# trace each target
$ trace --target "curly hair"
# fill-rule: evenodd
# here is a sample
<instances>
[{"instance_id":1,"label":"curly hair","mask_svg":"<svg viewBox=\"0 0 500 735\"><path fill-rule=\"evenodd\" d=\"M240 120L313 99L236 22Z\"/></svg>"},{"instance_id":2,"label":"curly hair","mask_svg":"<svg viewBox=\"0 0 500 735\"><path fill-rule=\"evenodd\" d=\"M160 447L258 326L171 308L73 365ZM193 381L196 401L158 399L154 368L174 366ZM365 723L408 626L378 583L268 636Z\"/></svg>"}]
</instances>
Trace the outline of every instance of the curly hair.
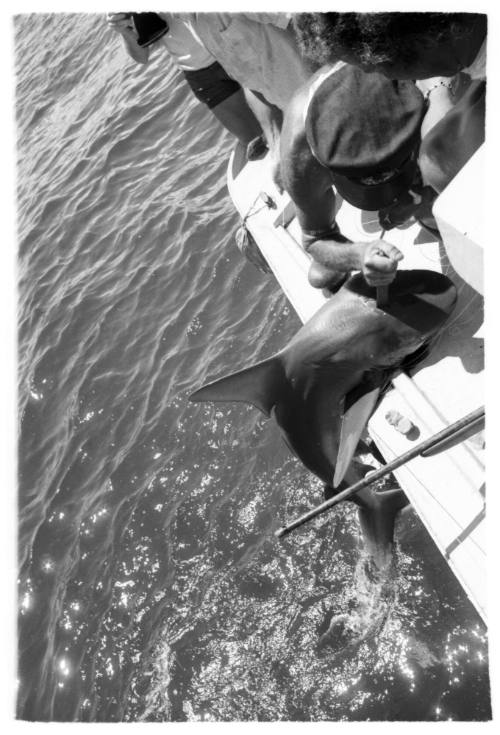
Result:
<instances>
[{"instance_id":1,"label":"curly hair","mask_svg":"<svg viewBox=\"0 0 500 735\"><path fill-rule=\"evenodd\" d=\"M482 22L486 27L486 15L472 13L404 12L382 12L380 13L300 13L293 17L293 26L301 52L309 61L318 66L341 59L347 54L362 65L392 64L398 62L411 62L417 53L416 44L436 45L453 40L464 38L472 34L477 24Z\"/></svg>"}]
</instances>

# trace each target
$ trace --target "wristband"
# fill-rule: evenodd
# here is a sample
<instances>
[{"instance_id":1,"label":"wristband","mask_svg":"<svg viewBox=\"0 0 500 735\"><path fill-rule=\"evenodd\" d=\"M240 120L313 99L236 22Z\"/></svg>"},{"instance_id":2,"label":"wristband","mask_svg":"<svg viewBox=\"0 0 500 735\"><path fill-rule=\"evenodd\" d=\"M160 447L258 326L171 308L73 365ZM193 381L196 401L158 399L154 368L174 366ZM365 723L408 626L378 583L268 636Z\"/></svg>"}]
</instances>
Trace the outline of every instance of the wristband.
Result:
<instances>
[{"instance_id":1,"label":"wristband","mask_svg":"<svg viewBox=\"0 0 500 735\"><path fill-rule=\"evenodd\" d=\"M452 94L453 92L453 83L449 82L440 81L434 85L427 90L424 96L424 100L428 100L432 91L440 87L444 87L448 89Z\"/></svg>"}]
</instances>

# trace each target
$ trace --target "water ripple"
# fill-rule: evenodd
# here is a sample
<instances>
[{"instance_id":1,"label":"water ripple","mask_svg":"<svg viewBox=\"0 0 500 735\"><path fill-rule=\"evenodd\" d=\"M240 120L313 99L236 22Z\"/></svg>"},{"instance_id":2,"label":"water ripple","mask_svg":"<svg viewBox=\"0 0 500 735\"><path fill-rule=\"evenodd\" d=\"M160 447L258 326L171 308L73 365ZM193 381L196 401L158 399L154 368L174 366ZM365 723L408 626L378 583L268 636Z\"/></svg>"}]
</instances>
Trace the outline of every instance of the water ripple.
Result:
<instances>
[{"instance_id":1,"label":"water ripple","mask_svg":"<svg viewBox=\"0 0 500 735\"><path fill-rule=\"evenodd\" d=\"M30 720L84 721L285 720L484 720L490 716L486 633L423 529L410 514L400 521L400 546L395 575L384 582L370 578L360 557L355 509L347 504L280 544L274 539L273 530L323 498L320 484L288 453L274 425L250 407L193 405L186 398L203 381L265 357L280 349L299 325L271 277L262 276L240 257L232 238L239 221L226 194L225 173L232 140L192 95L169 60L158 53L144 69L130 61L100 14L33 14L16 16L19 254L19 717Z\"/></svg>"}]
</instances>

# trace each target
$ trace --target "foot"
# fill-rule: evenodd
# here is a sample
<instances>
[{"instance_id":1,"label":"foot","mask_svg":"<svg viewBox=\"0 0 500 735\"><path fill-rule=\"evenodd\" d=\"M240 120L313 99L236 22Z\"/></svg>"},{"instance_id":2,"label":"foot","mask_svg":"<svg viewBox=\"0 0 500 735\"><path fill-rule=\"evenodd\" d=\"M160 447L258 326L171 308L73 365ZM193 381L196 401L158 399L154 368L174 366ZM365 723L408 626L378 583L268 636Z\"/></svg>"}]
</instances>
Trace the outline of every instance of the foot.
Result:
<instances>
[{"instance_id":1,"label":"foot","mask_svg":"<svg viewBox=\"0 0 500 735\"><path fill-rule=\"evenodd\" d=\"M260 159L264 157L268 151L268 147L265 139L263 135L260 135L253 139L247 144L246 151L246 155L247 161L252 161Z\"/></svg>"}]
</instances>

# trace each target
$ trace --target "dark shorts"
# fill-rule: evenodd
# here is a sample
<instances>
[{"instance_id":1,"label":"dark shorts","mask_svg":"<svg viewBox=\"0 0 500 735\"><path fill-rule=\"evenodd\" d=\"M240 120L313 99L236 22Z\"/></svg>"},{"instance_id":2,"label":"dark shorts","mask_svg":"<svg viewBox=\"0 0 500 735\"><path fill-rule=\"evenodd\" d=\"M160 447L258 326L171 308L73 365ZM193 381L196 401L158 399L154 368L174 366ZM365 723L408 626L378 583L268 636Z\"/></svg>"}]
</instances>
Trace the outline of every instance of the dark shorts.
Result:
<instances>
[{"instance_id":1,"label":"dark shorts","mask_svg":"<svg viewBox=\"0 0 500 735\"><path fill-rule=\"evenodd\" d=\"M202 69L191 71L184 70L183 73L188 84L197 98L211 109L216 106L242 88L235 80L229 77L223 68L217 61L209 66Z\"/></svg>"}]
</instances>

